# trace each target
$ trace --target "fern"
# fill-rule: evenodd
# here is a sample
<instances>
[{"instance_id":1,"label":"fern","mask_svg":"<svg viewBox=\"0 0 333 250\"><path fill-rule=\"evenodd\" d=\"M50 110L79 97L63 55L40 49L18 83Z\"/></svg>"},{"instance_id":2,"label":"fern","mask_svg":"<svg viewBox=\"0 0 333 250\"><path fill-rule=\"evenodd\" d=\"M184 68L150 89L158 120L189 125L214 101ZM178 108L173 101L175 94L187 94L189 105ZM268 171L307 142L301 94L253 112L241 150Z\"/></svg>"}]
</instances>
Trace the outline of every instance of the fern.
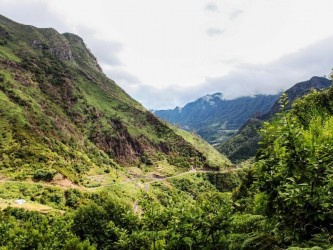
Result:
<instances>
[{"instance_id":1,"label":"fern","mask_svg":"<svg viewBox=\"0 0 333 250\"><path fill-rule=\"evenodd\" d=\"M231 226L235 231L244 232L258 228L259 222L263 221L265 218L265 217L261 215L245 214L236 214L232 217L231 222Z\"/></svg>"}]
</instances>

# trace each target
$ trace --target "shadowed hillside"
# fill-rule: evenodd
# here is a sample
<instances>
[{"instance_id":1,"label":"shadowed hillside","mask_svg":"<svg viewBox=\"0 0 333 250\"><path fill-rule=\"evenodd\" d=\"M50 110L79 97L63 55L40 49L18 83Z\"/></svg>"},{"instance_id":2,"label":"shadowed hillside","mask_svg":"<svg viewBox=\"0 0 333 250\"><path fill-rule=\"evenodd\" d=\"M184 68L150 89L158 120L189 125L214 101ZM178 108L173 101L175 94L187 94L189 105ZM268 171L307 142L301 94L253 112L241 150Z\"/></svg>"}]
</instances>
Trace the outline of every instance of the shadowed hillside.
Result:
<instances>
[{"instance_id":1,"label":"shadowed hillside","mask_svg":"<svg viewBox=\"0 0 333 250\"><path fill-rule=\"evenodd\" d=\"M255 156L256 152L258 148L258 143L261 139L259 132L261 128L264 121L267 121L273 117L279 112L280 106L279 99L272 107L268 112L256 118L249 119L239 130L236 135L235 135L227 141L216 147L219 151L228 156L232 161L237 162L245 160L251 157ZM323 77L312 77L310 80L298 83L284 92L287 96L288 100L288 104L286 109L290 109L293 103L296 99L301 97L307 94L314 89L319 90L327 88L331 86L331 82L327 79Z\"/></svg>"}]
</instances>

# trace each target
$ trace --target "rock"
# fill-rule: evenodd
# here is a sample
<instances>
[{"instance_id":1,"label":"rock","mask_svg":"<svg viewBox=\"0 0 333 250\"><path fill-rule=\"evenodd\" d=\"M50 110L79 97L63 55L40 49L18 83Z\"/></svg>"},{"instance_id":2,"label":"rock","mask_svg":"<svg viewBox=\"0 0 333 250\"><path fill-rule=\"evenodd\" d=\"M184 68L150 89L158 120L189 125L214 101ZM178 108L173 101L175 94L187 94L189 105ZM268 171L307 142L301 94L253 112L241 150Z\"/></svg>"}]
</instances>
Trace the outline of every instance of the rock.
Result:
<instances>
[{"instance_id":1,"label":"rock","mask_svg":"<svg viewBox=\"0 0 333 250\"><path fill-rule=\"evenodd\" d=\"M45 43L40 40L34 40L31 42L31 46L36 49L47 51L58 59L65 61L73 60L73 57L72 52L70 48L69 42L65 39L58 39L54 41L51 40L50 44Z\"/></svg>"},{"instance_id":2,"label":"rock","mask_svg":"<svg viewBox=\"0 0 333 250\"><path fill-rule=\"evenodd\" d=\"M0 26L0 36L2 37L6 37L10 36L9 32L4 28Z\"/></svg>"},{"instance_id":3,"label":"rock","mask_svg":"<svg viewBox=\"0 0 333 250\"><path fill-rule=\"evenodd\" d=\"M59 59L64 61L68 61L73 59L72 53L68 44L52 47L49 50L50 53Z\"/></svg>"},{"instance_id":4,"label":"rock","mask_svg":"<svg viewBox=\"0 0 333 250\"><path fill-rule=\"evenodd\" d=\"M24 199L19 199L15 200L16 205L17 204L21 204L19 205L24 204L26 203L26 200Z\"/></svg>"}]
</instances>

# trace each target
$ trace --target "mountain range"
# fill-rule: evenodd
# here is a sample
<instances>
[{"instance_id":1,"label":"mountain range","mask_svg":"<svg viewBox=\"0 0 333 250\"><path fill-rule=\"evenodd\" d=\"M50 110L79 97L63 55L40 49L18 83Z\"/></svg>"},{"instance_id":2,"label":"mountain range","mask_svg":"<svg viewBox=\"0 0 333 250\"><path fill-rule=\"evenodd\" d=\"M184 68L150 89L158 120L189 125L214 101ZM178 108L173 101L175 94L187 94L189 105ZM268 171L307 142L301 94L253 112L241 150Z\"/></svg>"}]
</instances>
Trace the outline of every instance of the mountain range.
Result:
<instances>
[{"instance_id":1,"label":"mountain range","mask_svg":"<svg viewBox=\"0 0 333 250\"><path fill-rule=\"evenodd\" d=\"M234 162L239 162L250 158L254 156L258 148L258 143L261 138L259 132L263 122L269 120L279 112L280 106L280 98L281 94L273 95L258 95L251 97L243 97L230 100L225 100L222 93L217 93L210 95L206 95L193 102L188 103L184 107L166 110L155 110L154 113L161 118L186 130L195 132ZM294 100L307 94L313 89L319 90L327 88L331 85L331 81L324 77L319 77L315 76L308 80L296 84L284 92L287 95L289 102L286 108L290 109Z\"/></svg>"},{"instance_id":2,"label":"mountain range","mask_svg":"<svg viewBox=\"0 0 333 250\"><path fill-rule=\"evenodd\" d=\"M159 110L153 111L156 115L172 124L175 124L188 131L193 131L198 134L212 145L218 145L229 138L251 117L257 117L269 111L269 110L278 98L280 95L258 95L251 97L242 97L231 100L224 99L222 93L214 93L216 94L207 95L187 104L183 108L177 107L175 109L163 110Z\"/></svg>"},{"instance_id":3,"label":"mountain range","mask_svg":"<svg viewBox=\"0 0 333 250\"><path fill-rule=\"evenodd\" d=\"M256 152L258 148L258 143L261 139L259 131L262 126L263 122L268 121L273 118L274 118L281 108L280 97L274 104L267 113L261 115L261 116L250 118L239 130L236 135L233 136L228 140L222 143L216 147L218 150L228 156L232 161L237 162L245 160L251 157L255 156ZM318 77L316 76L306 81L300 82L296 84L284 92L287 97L288 103L285 109L289 110L296 99L304 96L313 90L320 90L328 88L332 85L331 81L324 77Z\"/></svg>"}]
</instances>

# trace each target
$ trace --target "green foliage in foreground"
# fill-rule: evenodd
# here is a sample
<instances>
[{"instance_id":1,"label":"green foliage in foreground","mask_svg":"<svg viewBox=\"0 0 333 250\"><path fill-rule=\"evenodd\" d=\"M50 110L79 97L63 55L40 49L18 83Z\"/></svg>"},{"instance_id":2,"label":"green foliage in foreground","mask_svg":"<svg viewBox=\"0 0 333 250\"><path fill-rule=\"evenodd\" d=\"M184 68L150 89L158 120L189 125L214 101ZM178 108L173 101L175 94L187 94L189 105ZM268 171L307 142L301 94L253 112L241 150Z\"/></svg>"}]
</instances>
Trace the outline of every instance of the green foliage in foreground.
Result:
<instances>
[{"instance_id":1,"label":"green foliage in foreground","mask_svg":"<svg viewBox=\"0 0 333 250\"><path fill-rule=\"evenodd\" d=\"M231 195L219 193L209 195L209 201L202 197L199 204L188 199L181 201L181 199L173 199L168 202L167 207L163 207L149 196L143 197L141 204L144 213L141 218L134 214L129 208L118 203L105 193L93 197L89 203L78 208L75 212L66 214L65 216L43 215L36 212L30 212L20 209L8 208L0 213L0 245L5 249L96 249L142 249L175 249L220 248L228 244L225 235L232 211L231 200Z\"/></svg>"},{"instance_id":2,"label":"green foliage in foreground","mask_svg":"<svg viewBox=\"0 0 333 250\"><path fill-rule=\"evenodd\" d=\"M36 212L28 212L22 209L9 208L0 212L0 241L1 249L49 249L88 250L96 249L86 240L82 241L71 231L70 227L72 223L72 219L68 217L45 216Z\"/></svg>"},{"instance_id":3,"label":"green foliage in foreground","mask_svg":"<svg viewBox=\"0 0 333 250\"><path fill-rule=\"evenodd\" d=\"M333 181L333 111L333 89L331 88L321 93L314 92L294 104L291 112L287 113L282 112L277 119L270 123L266 123L262 131L263 139L257 158L254 187L258 190L255 195L257 210L269 219L275 233L283 245L297 244L307 246L313 246L318 245L324 248L330 246L333 233L333 205L332 201ZM282 109L288 103L282 102Z\"/></svg>"},{"instance_id":4,"label":"green foliage in foreground","mask_svg":"<svg viewBox=\"0 0 333 250\"><path fill-rule=\"evenodd\" d=\"M214 186L221 187L222 178L213 178L204 174L196 174L186 179L178 178L167 184L157 183L151 187L152 192L143 192L137 201L137 205L140 209L139 215L133 212L133 208L123 204L121 200L108 192L84 194L74 189L65 190L60 207L67 211L65 215L54 213L45 215L20 209L8 208L0 213L1 220L0 231L5 233L1 235L0 244L4 249L28 249L161 249L239 249L244 240L249 232L257 231L263 218L262 216L235 213L235 208L231 192L220 193ZM231 189L234 184L223 184ZM234 178L231 172L229 179ZM184 182L190 185L183 186ZM175 189L169 186L174 185Z\"/></svg>"}]
</instances>

